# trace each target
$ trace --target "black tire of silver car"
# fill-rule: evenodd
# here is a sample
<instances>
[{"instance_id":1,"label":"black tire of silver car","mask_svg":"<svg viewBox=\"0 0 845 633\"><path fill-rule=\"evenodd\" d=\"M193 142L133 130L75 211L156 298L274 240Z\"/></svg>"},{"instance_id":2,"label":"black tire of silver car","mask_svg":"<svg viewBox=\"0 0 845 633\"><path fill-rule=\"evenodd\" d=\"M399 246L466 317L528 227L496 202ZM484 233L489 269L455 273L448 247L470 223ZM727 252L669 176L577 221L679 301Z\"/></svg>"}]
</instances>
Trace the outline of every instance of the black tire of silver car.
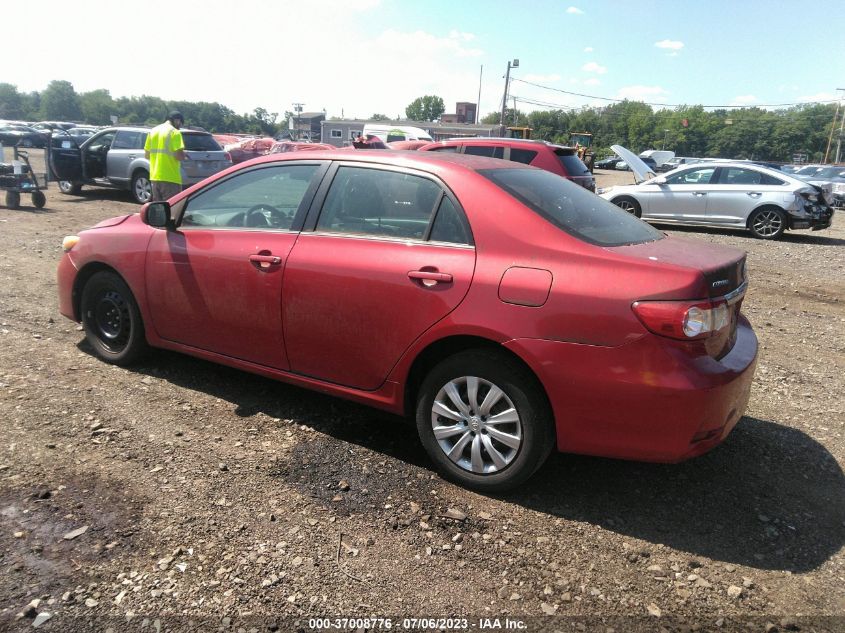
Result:
<instances>
[{"instance_id":1,"label":"black tire of silver car","mask_svg":"<svg viewBox=\"0 0 845 633\"><path fill-rule=\"evenodd\" d=\"M545 461L556 443L553 418L546 396L535 377L524 367L507 355L491 350L470 350L451 356L436 366L424 380L419 391L416 410L416 424L422 444L442 474L447 478L465 487L488 493L499 492L514 488L526 481Z\"/></svg>"},{"instance_id":2,"label":"black tire of silver car","mask_svg":"<svg viewBox=\"0 0 845 633\"><path fill-rule=\"evenodd\" d=\"M149 179L149 174L143 170L134 172L131 183L131 193L136 202L143 204L150 201L152 196L151 183Z\"/></svg>"},{"instance_id":3,"label":"black tire of silver car","mask_svg":"<svg viewBox=\"0 0 845 633\"><path fill-rule=\"evenodd\" d=\"M629 196L622 196L612 200L612 203L629 213L639 218L641 217L641 207L637 200Z\"/></svg>"},{"instance_id":4,"label":"black tire of silver car","mask_svg":"<svg viewBox=\"0 0 845 633\"><path fill-rule=\"evenodd\" d=\"M772 207L766 207L756 210L749 216L748 227L753 236L760 239L766 239L770 240L779 238L784 232L787 227L787 219L785 214L782 210Z\"/></svg>"},{"instance_id":5,"label":"black tire of silver car","mask_svg":"<svg viewBox=\"0 0 845 633\"><path fill-rule=\"evenodd\" d=\"M71 181L63 180L59 180L58 187L61 193L69 195L78 195L81 191L82 185Z\"/></svg>"},{"instance_id":6,"label":"black tire of silver car","mask_svg":"<svg viewBox=\"0 0 845 633\"><path fill-rule=\"evenodd\" d=\"M11 210L15 210L19 208L20 204L20 194L15 191L7 191L5 198L5 204L7 208Z\"/></svg>"},{"instance_id":7,"label":"black tire of silver car","mask_svg":"<svg viewBox=\"0 0 845 633\"><path fill-rule=\"evenodd\" d=\"M147 349L142 319L138 306L130 289L120 276L110 271L101 271L93 275L84 286L81 299L81 312L83 328L88 342L93 348L98 357L109 363L122 366L129 365L138 359Z\"/></svg>"},{"instance_id":8,"label":"black tire of silver car","mask_svg":"<svg viewBox=\"0 0 845 633\"><path fill-rule=\"evenodd\" d=\"M32 193L31 198L32 204L38 209L42 209L46 204L46 196L43 192L39 190Z\"/></svg>"}]
</instances>

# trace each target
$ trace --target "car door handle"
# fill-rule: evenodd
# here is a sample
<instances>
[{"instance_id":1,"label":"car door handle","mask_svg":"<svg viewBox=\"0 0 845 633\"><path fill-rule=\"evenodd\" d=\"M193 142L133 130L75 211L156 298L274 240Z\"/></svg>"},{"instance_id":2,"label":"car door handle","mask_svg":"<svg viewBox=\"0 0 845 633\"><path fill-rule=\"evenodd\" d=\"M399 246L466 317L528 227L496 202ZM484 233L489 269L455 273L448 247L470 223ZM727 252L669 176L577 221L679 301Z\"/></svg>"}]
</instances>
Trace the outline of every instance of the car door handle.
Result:
<instances>
[{"instance_id":1,"label":"car door handle","mask_svg":"<svg viewBox=\"0 0 845 633\"><path fill-rule=\"evenodd\" d=\"M428 281L432 281L436 283L450 283L454 280L451 274L431 271L417 270L408 272L408 277L414 280L418 280L423 282Z\"/></svg>"},{"instance_id":2,"label":"car door handle","mask_svg":"<svg viewBox=\"0 0 845 633\"><path fill-rule=\"evenodd\" d=\"M249 262L260 264L277 265L281 264L281 257L277 256L267 255L253 254L249 256Z\"/></svg>"},{"instance_id":3,"label":"car door handle","mask_svg":"<svg viewBox=\"0 0 845 633\"><path fill-rule=\"evenodd\" d=\"M761 196L763 194L760 192L747 192L747 195L753 198L757 198Z\"/></svg>"},{"instance_id":4,"label":"car door handle","mask_svg":"<svg viewBox=\"0 0 845 633\"><path fill-rule=\"evenodd\" d=\"M708 194L705 192L693 192L693 195L700 197L705 196Z\"/></svg>"}]
</instances>

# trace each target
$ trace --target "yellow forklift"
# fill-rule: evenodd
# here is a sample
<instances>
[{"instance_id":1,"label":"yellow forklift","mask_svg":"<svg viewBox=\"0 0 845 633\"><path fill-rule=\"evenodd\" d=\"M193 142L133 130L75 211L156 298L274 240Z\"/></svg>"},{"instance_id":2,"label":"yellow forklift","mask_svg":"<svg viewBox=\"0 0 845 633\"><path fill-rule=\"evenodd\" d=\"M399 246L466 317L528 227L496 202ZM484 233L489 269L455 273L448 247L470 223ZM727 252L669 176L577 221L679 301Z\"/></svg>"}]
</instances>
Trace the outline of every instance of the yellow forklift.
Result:
<instances>
[{"instance_id":1,"label":"yellow forklift","mask_svg":"<svg viewBox=\"0 0 845 633\"><path fill-rule=\"evenodd\" d=\"M570 145L576 149L579 157L585 164L591 172L593 171L595 159L594 153L591 148L593 138L592 134L584 132L573 132L569 134L570 141Z\"/></svg>"}]
</instances>

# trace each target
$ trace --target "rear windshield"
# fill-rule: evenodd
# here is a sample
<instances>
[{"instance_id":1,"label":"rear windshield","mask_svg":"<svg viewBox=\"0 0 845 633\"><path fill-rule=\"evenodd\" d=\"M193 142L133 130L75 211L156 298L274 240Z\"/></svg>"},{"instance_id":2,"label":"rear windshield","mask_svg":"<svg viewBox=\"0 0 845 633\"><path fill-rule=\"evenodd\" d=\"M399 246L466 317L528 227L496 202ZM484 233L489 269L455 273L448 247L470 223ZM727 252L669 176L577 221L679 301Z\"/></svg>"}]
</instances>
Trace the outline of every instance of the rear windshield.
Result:
<instances>
[{"instance_id":1,"label":"rear windshield","mask_svg":"<svg viewBox=\"0 0 845 633\"><path fill-rule=\"evenodd\" d=\"M222 149L217 141L209 134L196 134L183 132L182 135L186 150L193 151L222 151Z\"/></svg>"},{"instance_id":2,"label":"rear windshield","mask_svg":"<svg viewBox=\"0 0 845 633\"><path fill-rule=\"evenodd\" d=\"M663 234L649 225L611 203L566 179L545 170L524 169L496 169L480 170L479 173L553 224L568 233L586 242L601 246L619 246L654 241L664 238Z\"/></svg>"},{"instance_id":3,"label":"rear windshield","mask_svg":"<svg viewBox=\"0 0 845 633\"><path fill-rule=\"evenodd\" d=\"M589 170L576 154L565 150L557 150L556 153L561 164L566 172L570 176L588 176L592 175Z\"/></svg>"}]
</instances>

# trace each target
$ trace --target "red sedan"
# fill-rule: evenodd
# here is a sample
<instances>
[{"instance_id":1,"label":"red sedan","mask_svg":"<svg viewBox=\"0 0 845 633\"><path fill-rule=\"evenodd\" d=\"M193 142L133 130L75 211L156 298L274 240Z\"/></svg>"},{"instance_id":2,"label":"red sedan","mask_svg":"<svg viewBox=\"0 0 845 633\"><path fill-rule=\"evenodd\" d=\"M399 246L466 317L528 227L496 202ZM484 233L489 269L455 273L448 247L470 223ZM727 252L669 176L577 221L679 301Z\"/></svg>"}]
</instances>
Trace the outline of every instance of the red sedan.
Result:
<instances>
[{"instance_id":1,"label":"red sedan","mask_svg":"<svg viewBox=\"0 0 845 633\"><path fill-rule=\"evenodd\" d=\"M443 474L464 485L488 492L524 483L552 450L670 463L701 454L721 442L739 420L747 404L757 353L757 339L740 309L746 288L745 257L741 251L669 237L570 181L540 169L483 157L425 152L348 152L343 150L269 155L232 167L164 202L150 203L137 214L114 218L66 239L58 274L61 313L83 324L87 339L103 361L130 364L149 346L174 350L416 418L421 442Z\"/></svg>"}]
</instances>

